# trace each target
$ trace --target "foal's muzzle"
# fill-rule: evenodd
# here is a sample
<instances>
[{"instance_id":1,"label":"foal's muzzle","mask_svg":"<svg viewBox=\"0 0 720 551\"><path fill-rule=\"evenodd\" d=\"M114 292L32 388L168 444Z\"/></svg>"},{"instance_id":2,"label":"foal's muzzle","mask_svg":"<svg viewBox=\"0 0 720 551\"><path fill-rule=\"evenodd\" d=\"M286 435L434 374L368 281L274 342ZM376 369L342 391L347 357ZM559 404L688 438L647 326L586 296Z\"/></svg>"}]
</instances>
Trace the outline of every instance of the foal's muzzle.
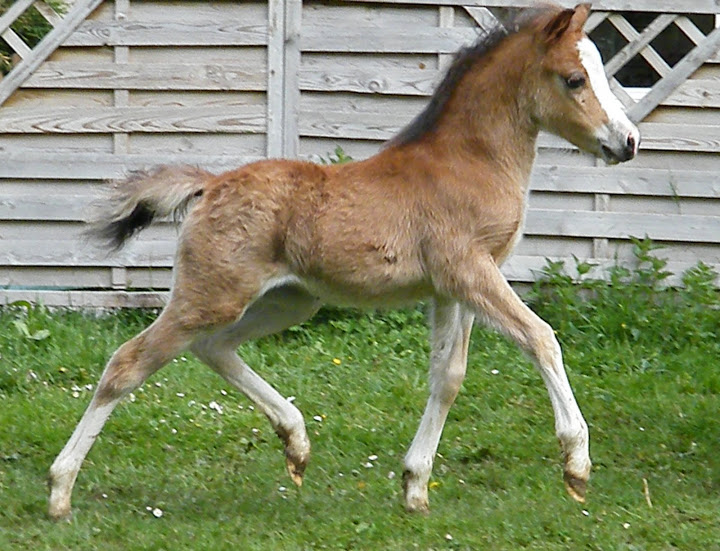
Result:
<instances>
[{"instance_id":1,"label":"foal's muzzle","mask_svg":"<svg viewBox=\"0 0 720 551\"><path fill-rule=\"evenodd\" d=\"M601 155L604 161L610 165L628 161L634 158L638 151L640 140L639 132L635 127L633 130L611 141L600 140L600 147Z\"/></svg>"}]
</instances>

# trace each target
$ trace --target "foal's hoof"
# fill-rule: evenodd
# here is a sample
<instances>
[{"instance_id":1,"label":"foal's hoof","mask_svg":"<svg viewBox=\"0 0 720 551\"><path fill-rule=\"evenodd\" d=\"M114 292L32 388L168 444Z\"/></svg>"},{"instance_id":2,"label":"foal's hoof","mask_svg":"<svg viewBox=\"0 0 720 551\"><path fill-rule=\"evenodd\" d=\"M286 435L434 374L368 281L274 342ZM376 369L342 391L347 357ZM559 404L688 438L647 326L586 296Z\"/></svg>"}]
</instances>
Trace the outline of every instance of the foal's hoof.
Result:
<instances>
[{"instance_id":1,"label":"foal's hoof","mask_svg":"<svg viewBox=\"0 0 720 551\"><path fill-rule=\"evenodd\" d=\"M48 516L54 521L70 520L71 514L71 506L70 493L65 490L66 485L63 485L62 477L56 477L51 474L48 479L48 485L50 493L48 503Z\"/></svg>"},{"instance_id":2,"label":"foal's hoof","mask_svg":"<svg viewBox=\"0 0 720 551\"><path fill-rule=\"evenodd\" d=\"M572 498L581 503L585 503L586 495L587 481L565 471L564 476L564 481L565 487L568 493Z\"/></svg>"},{"instance_id":3,"label":"foal's hoof","mask_svg":"<svg viewBox=\"0 0 720 551\"><path fill-rule=\"evenodd\" d=\"M64 521L69 523L72 518L72 513L69 509L68 511L59 512L49 511L48 515L53 522L62 522Z\"/></svg>"},{"instance_id":4,"label":"foal's hoof","mask_svg":"<svg viewBox=\"0 0 720 551\"><path fill-rule=\"evenodd\" d=\"M303 477L307 462L301 463L297 463L287 456L286 461L286 465L288 473L290 477L293 482L297 487L301 487L303 482Z\"/></svg>"},{"instance_id":5,"label":"foal's hoof","mask_svg":"<svg viewBox=\"0 0 720 551\"><path fill-rule=\"evenodd\" d=\"M301 487L303 482L303 476L310 457L310 444L303 426L301 431L296 430L292 432L281 427L276 427L276 432L281 439L285 443L284 451L286 458L286 465L287 471L291 479L296 486Z\"/></svg>"},{"instance_id":6,"label":"foal's hoof","mask_svg":"<svg viewBox=\"0 0 720 551\"><path fill-rule=\"evenodd\" d=\"M426 516L430 514L429 502L427 492L427 486L422 484L418 481L416 476L406 469L403 474L403 490L405 502L405 509L407 513L418 514Z\"/></svg>"},{"instance_id":7,"label":"foal's hoof","mask_svg":"<svg viewBox=\"0 0 720 551\"><path fill-rule=\"evenodd\" d=\"M72 514L71 507L68 505L56 505L51 502L49 506L48 513L49 518L55 522L66 521L70 521Z\"/></svg>"},{"instance_id":8,"label":"foal's hoof","mask_svg":"<svg viewBox=\"0 0 720 551\"><path fill-rule=\"evenodd\" d=\"M429 505L427 501L419 500L407 500L405 504L405 511L412 514L416 514L424 516L429 516L430 512Z\"/></svg>"}]
</instances>

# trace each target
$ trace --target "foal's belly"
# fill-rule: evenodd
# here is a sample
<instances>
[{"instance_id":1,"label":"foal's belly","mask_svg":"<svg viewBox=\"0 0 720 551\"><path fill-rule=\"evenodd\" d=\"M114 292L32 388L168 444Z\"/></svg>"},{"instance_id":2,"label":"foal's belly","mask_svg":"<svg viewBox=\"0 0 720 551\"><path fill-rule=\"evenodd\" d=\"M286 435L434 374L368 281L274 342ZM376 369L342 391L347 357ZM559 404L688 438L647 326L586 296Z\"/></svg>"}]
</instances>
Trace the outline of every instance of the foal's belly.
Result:
<instances>
[{"instance_id":1,"label":"foal's belly","mask_svg":"<svg viewBox=\"0 0 720 551\"><path fill-rule=\"evenodd\" d=\"M300 280L304 288L312 295L319 298L323 303L338 306L379 309L396 308L414 304L432 295L432 290L430 286L422 283L400 285L390 282L383 284L361 284L354 282L329 281L310 277L301 277Z\"/></svg>"}]
</instances>

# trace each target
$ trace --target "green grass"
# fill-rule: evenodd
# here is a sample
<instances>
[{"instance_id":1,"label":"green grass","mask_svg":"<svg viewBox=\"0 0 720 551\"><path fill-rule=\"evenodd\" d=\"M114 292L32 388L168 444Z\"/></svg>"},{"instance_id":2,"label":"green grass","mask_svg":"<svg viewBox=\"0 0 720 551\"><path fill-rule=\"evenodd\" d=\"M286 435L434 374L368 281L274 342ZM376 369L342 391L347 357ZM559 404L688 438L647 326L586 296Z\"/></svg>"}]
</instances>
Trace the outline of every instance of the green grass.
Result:
<instances>
[{"instance_id":1,"label":"green grass","mask_svg":"<svg viewBox=\"0 0 720 551\"><path fill-rule=\"evenodd\" d=\"M617 273L613 284L570 281L557 266L549 266L546 282L536 286L529 300L558 329L574 390L590 427L594 469L586 505L579 505L565 495L550 405L539 375L514 346L489 330L474 329L468 378L449 417L435 464L430 493L432 513L429 517L407 515L401 507L401 460L418 424L426 397L427 332L422 309L379 314L324 310L310 324L240 347L242 357L285 395L294 395L308 425L314 453L301 491L285 475L281 445L266 420L240 395L188 354L154 376L115 411L85 463L75 488L72 522L54 524L46 518L46 472L85 409L105 360L119 344L145 326L154 316L148 312L120 312L98 318L77 312L54 312L22 305L0 311L0 549L118 549L211 549L274 550L315 549L670 550L720 550L720 298L712 284L713 274L701 267L690 273L685 291L662 290L663 269L645 261L633 272ZM653 507L646 502L643 480L647 481ZM213 400L222 406L222 414L208 406ZM159 519L148 508L163 510ZM370 454L379 457L366 467Z\"/></svg>"}]
</instances>

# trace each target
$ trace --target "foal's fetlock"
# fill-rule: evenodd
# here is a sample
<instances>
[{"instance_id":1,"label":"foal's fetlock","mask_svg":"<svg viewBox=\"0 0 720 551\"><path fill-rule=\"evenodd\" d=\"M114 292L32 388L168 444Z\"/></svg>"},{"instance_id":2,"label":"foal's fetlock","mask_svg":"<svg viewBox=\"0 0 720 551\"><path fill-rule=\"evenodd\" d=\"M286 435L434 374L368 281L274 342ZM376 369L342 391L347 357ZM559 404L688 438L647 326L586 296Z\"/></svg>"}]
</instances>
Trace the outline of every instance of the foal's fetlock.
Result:
<instances>
[{"instance_id":1,"label":"foal's fetlock","mask_svg":"<svg viewBox=\"0 0 720 551\"><path fill-rule=\"evenodd\" d=\"M412 513L417 513L425 515L429 515L429 503L427 485L427 481L422 481L420 476L406 469L403 473L403 490L405 506L406 511Z\"/></svg>"}]
</instances>

